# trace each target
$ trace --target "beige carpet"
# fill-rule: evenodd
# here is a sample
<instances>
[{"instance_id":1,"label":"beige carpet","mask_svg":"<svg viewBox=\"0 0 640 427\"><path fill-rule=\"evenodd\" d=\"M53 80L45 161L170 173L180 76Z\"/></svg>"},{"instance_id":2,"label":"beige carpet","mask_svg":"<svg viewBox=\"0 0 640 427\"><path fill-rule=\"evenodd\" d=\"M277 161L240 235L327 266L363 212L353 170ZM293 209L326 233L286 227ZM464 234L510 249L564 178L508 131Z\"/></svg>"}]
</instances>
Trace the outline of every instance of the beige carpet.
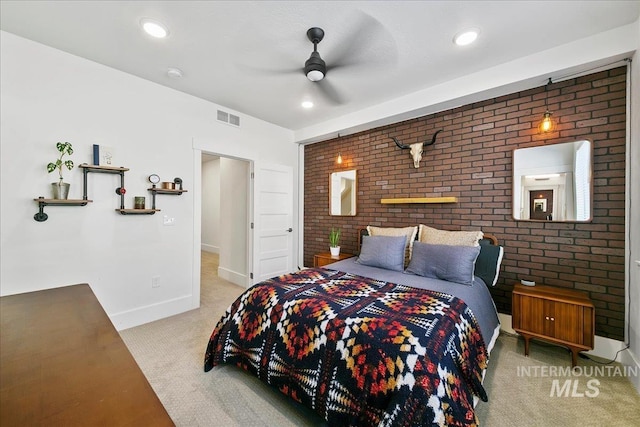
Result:
<instances>
[{"instance_id":1,"label":"beige carpet","mask_svg":"<svg viewBox=\"0 0 640 427\"><path fill-rule=\"evenodd\" d=\"M216 274L218 264L217 255L203 252L201 305L199 309L120 332L122 337L177 426L312 426L325 424L319 417L239 369L227 366L218 367L207 373L203 373L203 357L208 339L215 325L231 302L242 292L242 288L218 278ZM566 377L549 376L554 366L564 369L571 364L569 352L560 347L532 342L529 358L523 355L523 340L509 335L500 335L492 354L485 384L489 397L489 403L480 402L476 408L481 424L489 426L640 426L640 397L627 378L617 375L608 375L591 378L584 375ZM602 366L580 358L579 364L586 372L588 367ZM564 383L571 380L569 389ZM589 383L593 378L600 383Z\"/></svg>"}]
</instances>

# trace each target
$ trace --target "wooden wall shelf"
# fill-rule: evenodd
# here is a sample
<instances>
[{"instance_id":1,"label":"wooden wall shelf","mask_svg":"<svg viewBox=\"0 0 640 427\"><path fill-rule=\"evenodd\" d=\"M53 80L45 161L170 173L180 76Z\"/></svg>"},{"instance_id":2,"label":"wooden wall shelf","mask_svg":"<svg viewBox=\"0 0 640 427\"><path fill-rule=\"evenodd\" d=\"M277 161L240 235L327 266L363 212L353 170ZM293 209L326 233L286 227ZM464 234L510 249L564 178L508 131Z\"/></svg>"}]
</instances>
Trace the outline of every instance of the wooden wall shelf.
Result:
<instances>
[{"instance_id":1,"label":"wooden wall shelf","mask_svg":"<svg viewBox=\"0 0 640 427\"><path fill-rule=\"evenodd\" d=\"M118 173L122 172L129 171L129 168L121 167L91 165L84 163L77 166L80 168L87 169L93 172L114 173Z\"/></svg>"},{"instance_id":2,"label":"wooden wall shelf","mask_svg":"<svg viewBox=\"0 0 640 427\"><path fill-rule=\"evenodd\" d=\"M158 194L165 194L178 195L188 191L189 190L173 189L152 188L148 188L148 191Z\"/></svg>"},{"instance_id":3,"label":"wooden wall shelf","mask_svg":"<svg viewBox=\"0 0 640 427\"><path fill-rule=\"evenodd\" d=\"M385 204L427 204L450 203L457 203L457 197L428 197L426 198L391 198L381 199L380 203Z\"/></svg>"},{"instance_id":4,"label":"wooden wall shelf","mask_svg":"<svg viewBox=\"0 0 640 427\"><path fill-rule=\"evenodd\" d=\"M84 206L93 201L92 200L86 199L45 199L44 197L34 198L34 201L38 202L39 212L34 215L34 219L39 222L43 222L48 219L48 215L44 211L44 206Z\"/></svg>"},{"instance_id":5,"label":"wooden wall shelf","mask_svg":"<svg viewBox=\"0 0 640 427\"><path fill-rule=\"evenodd\" d=\"M118 209L118 208L114 210L116 211L123 215L152 215L161 210L159 209Z\"/></svg>"}]
</instances>

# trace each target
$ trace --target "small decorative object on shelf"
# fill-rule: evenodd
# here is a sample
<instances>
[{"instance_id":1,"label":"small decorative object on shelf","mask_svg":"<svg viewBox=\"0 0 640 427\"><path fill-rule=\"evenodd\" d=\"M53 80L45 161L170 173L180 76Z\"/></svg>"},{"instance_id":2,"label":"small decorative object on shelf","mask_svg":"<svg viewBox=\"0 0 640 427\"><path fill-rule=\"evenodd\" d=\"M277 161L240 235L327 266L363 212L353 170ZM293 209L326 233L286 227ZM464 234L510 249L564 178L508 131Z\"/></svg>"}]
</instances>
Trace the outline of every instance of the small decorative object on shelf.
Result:
<instances>
[{"instance_id":1,"label":"small decorative object on shelf","mask_svg":"<svg viewBox=\"0 0 640 427\"><path fill-rule=\"evenodd\" d=\"M339 228L333 228L333 226L329 234L330 252L332 257L339 257L340 251L340 245L339 247L341 233Z\"/></svg>"},{"instance_id":2,"label":"small decorative object on shelf","mask_svg":"<svg viewBox=\"0 0 640 427\"><path fill-rule=\"evenodd\" d=\"M182 190L182 179L178 177L174 178L174 189Z\"/></svg>"},{"instance_id":3,"label":"small decorative object on shelf","mask_svg":"<svg viewBox=\"0 0 640 427\"><path fill-rule=\"evenodd\" d=\"M98 166L114 166L114 161L113 157L114 149L111 147L106 147L108 146L93 144L93 165Z\"/></svg>"},{"instance_id":4,"label":"small decorative object on shelf","mask_svg":"<svg viewBox=\"0 0 640 427\"><path fill-rule=\"evenodd\" d=\"M149 182L152 183L152 187L156 189L156 185L160 182L160 177L156 174L150 174L148 178Z\"/></svg>"},{"instance_id":5,"label":"small decorative object on shelf","mask_svg":"<svg viewBox=\"0 0 640 427\"><path fill-rule=\"evenodd\" d=\"M60 155L56 161L48 163L47 170L50 173L57 169L59 174L59 182L50 184L52 185L52 195L53 199L68 199L70 184L63 182L63 166L70 170L73 168L74 164L72 160L63 160L64 155L73 155L73 148L71 143L67 142L56 142L56 148Z\"/></svg>"},{"instance_id":6,"label":"small decorative object on shelf","mask_svg":"<svg viewBox=\"0 0 640 427\"><path fill-rule=\"evenodd\" d=\"M134 199L134 208L137 209L145 209L145 197L141 196L135 196Z\"/></svg>"}]
</instances>

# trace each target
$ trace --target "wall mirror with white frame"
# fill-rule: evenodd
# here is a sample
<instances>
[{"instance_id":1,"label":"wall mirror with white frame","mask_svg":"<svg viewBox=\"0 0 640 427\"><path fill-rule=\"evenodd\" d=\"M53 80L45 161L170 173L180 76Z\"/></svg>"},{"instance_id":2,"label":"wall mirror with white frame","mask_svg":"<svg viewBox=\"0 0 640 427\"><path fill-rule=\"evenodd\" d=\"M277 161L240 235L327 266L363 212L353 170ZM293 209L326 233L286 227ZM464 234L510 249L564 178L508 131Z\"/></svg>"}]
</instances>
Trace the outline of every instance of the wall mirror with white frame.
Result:
<instances>
[{"instance_id":1,"label":"wall mirror with white frame","mask_svg":"<svg viewBox=\"0 0 640 427\"><path fill-rule=\"evenodd\" d=\"M329 187L330 215L335 216L356 216L356 210L357 180L356 170L345 170L347 171L334 172L330 174L329 183Z\"/></svg>"},{"instance_id":2,"label":"wall mirror with white frame","mask_svg":"<svg viewBox=\"0 0 640 427\"><path fill-rule=\"evenodd\" d=\"M593 144L587 140L518 149L513 150L513 216L515 220L567 222L589 222L592 218Z\"/></svg>"}]
</instances>

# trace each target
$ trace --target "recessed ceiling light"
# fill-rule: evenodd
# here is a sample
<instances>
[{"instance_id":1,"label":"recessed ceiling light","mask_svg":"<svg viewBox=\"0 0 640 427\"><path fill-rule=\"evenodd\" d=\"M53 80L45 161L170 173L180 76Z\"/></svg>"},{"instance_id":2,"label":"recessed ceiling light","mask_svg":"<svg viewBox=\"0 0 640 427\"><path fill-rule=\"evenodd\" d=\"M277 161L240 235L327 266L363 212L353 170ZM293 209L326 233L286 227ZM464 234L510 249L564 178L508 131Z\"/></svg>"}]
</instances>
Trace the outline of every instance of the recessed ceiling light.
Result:
<instances>
[{"instance_id":1,"label":"recessed ceiling light","mask_svg":"<svg viewBox=\"0 0 640 427\"><path fill-rule=\"evenodd\" d=\"M303 108L308 109L312 108L314 106L313 102L309 101L303 101L301 105L302 105Z\"/></svg>"},{"instance_id":2,"label":"recessed ceiling light","mask_svg":"<svg viewBox=\"0 0 640 427\"><path fill-rule=\"evenodd\" d=\"M477 38L479 34L479 30L475 29L470 29L459 33L455 36L453 40L455 44L459 46L463 46L468 45L474 42Z\"/></svg>"},{"instance_id":3,"label":"recessed ceiling light","mask_svg":"<svg viewBox=\"0 0 640 427\"><path fill-rule=\"evenodd\" d=\"M177 79L181 78L183 75L182 71L180 69L176 68L168 68L167 73L167 74L170 78Z\"/></svg>"},{"instance_id":4,"label":"recessed ceiling light","mask_svg":"<svg viewBox=\"0 0 640 427\"><path fill-rule=\"evenodd\" d=\"M141 20L141 25L145 32L153 37L158 38L164 38L168 36L169 32L166 26L161 23L157 21L146 18Z\"/></svg>"}]
</instances>

